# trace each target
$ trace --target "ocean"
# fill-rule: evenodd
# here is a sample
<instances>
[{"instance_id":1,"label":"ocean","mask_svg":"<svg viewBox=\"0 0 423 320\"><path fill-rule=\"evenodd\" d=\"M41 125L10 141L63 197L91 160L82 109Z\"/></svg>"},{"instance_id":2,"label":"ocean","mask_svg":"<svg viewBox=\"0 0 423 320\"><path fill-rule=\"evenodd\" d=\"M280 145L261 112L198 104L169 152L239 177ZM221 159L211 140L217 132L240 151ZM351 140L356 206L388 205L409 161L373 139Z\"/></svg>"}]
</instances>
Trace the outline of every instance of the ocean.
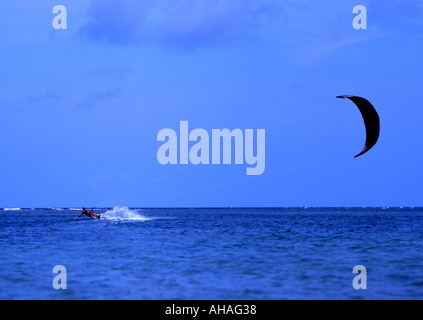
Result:
<instances>
[{"instance_id":1,"label":"ocean","mask_svg":"<svg viewBox=\"0 0 423 320\"><path fill-rule=\"evenodd\" d=\"M180 208L144 209L118 207L95 210L103 216L100 220L86 217L76 220L81 211L77 208L23 209L16 208L0 209L0 299L81 299L228 300L343 299L423 299L423 208ZM356 277L360 277L361 288L354 288L353 283ZM62 288L54 288L54 282L60 276ZM352 273L355 266L365 267L359 273ZM54 266L61 266L61 271L53 273Z\"/></svg>"}]
</instances>

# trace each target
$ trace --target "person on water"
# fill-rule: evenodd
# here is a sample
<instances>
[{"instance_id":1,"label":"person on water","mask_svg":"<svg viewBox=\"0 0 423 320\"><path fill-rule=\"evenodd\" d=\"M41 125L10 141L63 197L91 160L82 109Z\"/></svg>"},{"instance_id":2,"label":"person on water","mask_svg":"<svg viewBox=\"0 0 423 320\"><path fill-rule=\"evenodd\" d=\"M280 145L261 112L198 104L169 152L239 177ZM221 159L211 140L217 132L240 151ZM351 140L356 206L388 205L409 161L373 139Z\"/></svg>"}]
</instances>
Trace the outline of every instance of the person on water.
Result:
<instances>
[{"instance_id":1,"label":"person on water","mask_svg":"<svg viewBox=\"0 0 423 320\"><path fill-rule=\"evenodd\" d=\"M83 209L82 213L81 214L77 219L76 217L76 220L80 218L81 216L85 214L86 216L94 218L100 218L101 216L102 215L98 215L93 212L93 209L89 210L83 207L82 209Z\"/></svg>"}]
</instances>

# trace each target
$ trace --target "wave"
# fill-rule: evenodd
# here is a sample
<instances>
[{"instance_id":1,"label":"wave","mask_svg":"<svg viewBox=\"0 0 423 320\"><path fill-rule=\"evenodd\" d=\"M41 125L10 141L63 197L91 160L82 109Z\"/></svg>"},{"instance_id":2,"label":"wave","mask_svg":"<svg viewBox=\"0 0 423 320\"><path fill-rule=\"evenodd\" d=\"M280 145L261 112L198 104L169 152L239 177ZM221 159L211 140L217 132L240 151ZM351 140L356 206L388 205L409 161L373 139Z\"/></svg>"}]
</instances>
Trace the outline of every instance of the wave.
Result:
<instances>
[{"instance_id":1,"label":"wave","mask_svg":"<svg viewBox=\"0 0 423 320\"><path fill-rule=\"evenodd\" d=\"M7 211L19 211L23 209L19 208L5 208L2 210Z\"/></svg>"},{"instance_id":2,"label":"wave","mask_svg":"<svg viewBox=\"0 0 423 320\"><path fill-rule=\"evenodd\" d=\"M151 220L151 218L144 217L141 213L138 212L138 210L132 210L126 207L116 207L114 208L105 212L101 214L101 217L107 220L116 221L144 221Z\"/></svg>"}]
</instances>

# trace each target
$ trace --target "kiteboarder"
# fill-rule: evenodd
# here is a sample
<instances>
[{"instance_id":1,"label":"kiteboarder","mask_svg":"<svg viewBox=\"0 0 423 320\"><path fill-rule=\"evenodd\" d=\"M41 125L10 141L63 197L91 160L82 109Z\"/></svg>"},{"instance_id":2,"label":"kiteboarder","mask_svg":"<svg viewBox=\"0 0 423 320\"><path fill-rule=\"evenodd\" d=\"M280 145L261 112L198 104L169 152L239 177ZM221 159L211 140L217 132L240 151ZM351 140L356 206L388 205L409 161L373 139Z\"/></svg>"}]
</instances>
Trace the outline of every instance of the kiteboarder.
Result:
<instances>
[{"instance_id":1,"label":"kiteboarder","mask_svg":"<svg viewBox=\"0 0 423 320\"><path fill-rule=\"evenodd\" d=\"M85 214L86 216L94 218L100 218L101 216L102 215L98 215L93 212L93 209L89 210L83 207L82 210L83 208L83 210L79 217L75 219L77 220L83 215Z\"/></svg>"}]
</instances>

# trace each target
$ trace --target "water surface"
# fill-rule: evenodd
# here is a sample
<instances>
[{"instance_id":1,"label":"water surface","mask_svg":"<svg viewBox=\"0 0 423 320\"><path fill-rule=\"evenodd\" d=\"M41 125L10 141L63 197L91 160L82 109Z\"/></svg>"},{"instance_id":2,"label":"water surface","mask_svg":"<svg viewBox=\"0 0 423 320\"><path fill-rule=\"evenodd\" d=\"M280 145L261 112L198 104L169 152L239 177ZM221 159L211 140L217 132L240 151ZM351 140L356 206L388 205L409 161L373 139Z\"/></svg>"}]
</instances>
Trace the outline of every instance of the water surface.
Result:
<instances>
[{"instance_id":1,"label":"water surface","mask_svg":"<svg viewBox=\"0 0 423 320\"><path fill-rule=\"evenodd\" d=\"M118 208L97 210L103 217L97 220L84 217L76 221L80 211L73 209L0 209L0 299L423 299L423 208L218 208L138 209ZM352 271L357 264L367 268L367 290L355 290L351 284L355 275ZM67 272L67 290L55 290L51 284L56 275L51 272L56 265L63 265Z\"/></svg>"}]
</instances>

